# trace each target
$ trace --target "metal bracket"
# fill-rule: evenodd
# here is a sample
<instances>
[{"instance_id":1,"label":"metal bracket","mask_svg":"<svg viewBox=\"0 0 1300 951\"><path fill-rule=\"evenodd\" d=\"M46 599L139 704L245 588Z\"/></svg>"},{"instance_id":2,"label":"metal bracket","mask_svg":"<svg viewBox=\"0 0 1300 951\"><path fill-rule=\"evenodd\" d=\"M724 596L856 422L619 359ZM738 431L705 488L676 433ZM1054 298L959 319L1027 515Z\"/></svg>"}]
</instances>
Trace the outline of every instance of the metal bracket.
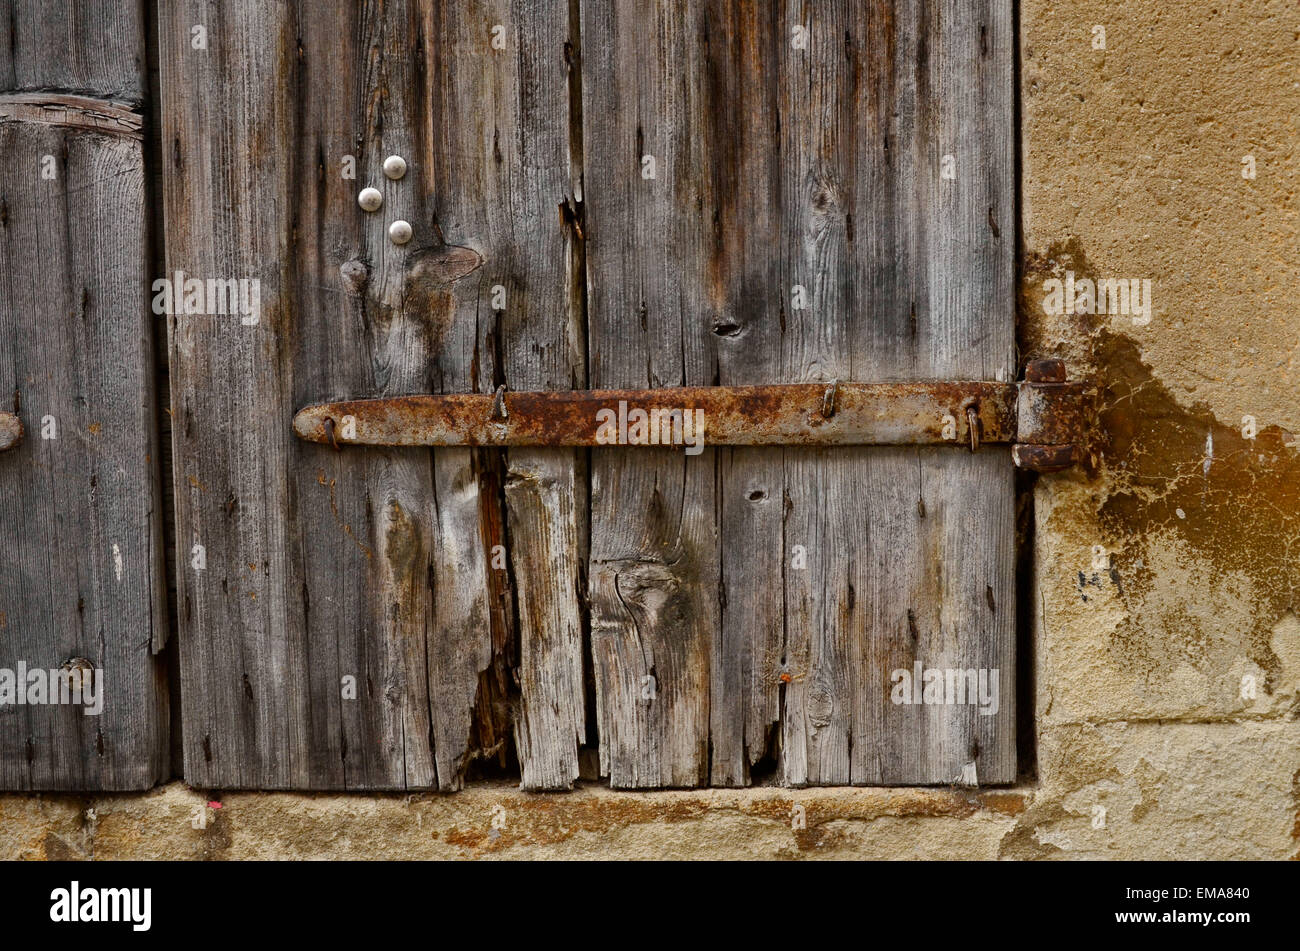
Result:
<instances>
[{"instance_id":1,"label":"metal bracket","mask_svg":"<svg viewBox=\"0 0 1300 951\"><path fill-rule=\"evenodd\" d=\"M335 445L408 446L688 446L693 444L823 446L848 445L962 445L975 452L981 445L1011 444L1016 466L1037 471L1058 471L1078 462L1092 417L1089 407L1094 388L1088 383L1066 381L1065 366L1059 359L1030 362L1024 383L986 382L817 383L589 391L506 392L412 396L331 402L306 406L294 416L294 431L304 440Z\"/></svg>"},{"instance_id":2,"label":"metal bracket","mask_svg":"<svg viewBox=\"0 0 1300 951\"><path fill-rule=\"evenodd\" d=\"M1017 438L1012 447L1013 462L1019 468L1040 472L1057 472L1071 467L1081 461L1089 446L1091 433L1096 419L1096 388L1089 382L1068 382L1065 363L1057 358L1029 361L1026 366L1024 383L1020 384L1017 402Z\"/></svg>"}]
</instances>

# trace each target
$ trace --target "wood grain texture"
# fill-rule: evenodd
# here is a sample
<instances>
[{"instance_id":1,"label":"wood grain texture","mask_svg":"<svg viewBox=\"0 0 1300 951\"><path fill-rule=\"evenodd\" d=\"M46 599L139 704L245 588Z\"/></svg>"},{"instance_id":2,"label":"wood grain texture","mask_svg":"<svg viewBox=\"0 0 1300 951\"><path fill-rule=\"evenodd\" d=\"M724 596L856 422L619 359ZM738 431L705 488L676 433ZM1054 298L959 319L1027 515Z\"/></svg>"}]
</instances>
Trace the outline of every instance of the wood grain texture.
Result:
<instances>
[{"instance_id":1,"label":"wood grain texture","mask_svg":"<svg viewBox=\"0 0 1300 951\"><path fill-rule=\"evenodd\" d=\"M581 588L587 584L601 771L616 787L742 785L774 757L787 784L1002 781L1014 778L1010 467L1005 451L736 449L701 454L608 450L592 453L589 550L583 456L566 450L378 449L340 453L293 441L288 421L303 402L404 393L867 380L1008 378L1012 369L1010 10L1003 1L967 6L841 2L811 6L704 0L676 6L505 1L464 4L175 6L160 28L170 271L261 282L261 315L252 325L192 313L172 317L187 776L216 786L457 789L474 759L501 756L512 737L527 789L571 786L586 735ZM928 668L998 669L1004 689L996 716L961 707L891 704L890 674L919 662ZM383 189L381 213L360 213L354 192L365 183ZM412 244L393 246L384 228L398 216L414 223ZM392 152L408 158L404 180L383 179L379 163ZM206 24L214 50L191 48L192 24ZM357 181L336 174L344 154L357 155ZM341 697L342 678L356 677L358 700ZM192 544L203 544L207 566L192 568Z\"/></svg>"},{"instance_id":2,"label":"wood grain texture","mask_svg":"<svg viewBox=\"0 0 1300 951\"><path fill-rule=\"evenodd\" d=\"M163 9L160 34L169 272L261 281L260 320L180 314L170 320L187 779L198 784L269 788L458 788L475 759L502 758L514 730L529 786L548 788L571 785L584 721L576 579L581 505L539 511L540 499L577 490L572 451L512 455L508 466L492 451L391 449L349 454L295 440L290 424L296 407L324 399L426 392L489 392L495 386L566 387L581 383L581 348L575 343L569 238L555 208L571 192L566 59L567 5L552 3L289 4L266 1L233 8L186 2ZM384 192L383 207L371 215L357 208L356 193L368 184ZM190 24L203 22L218 54L190 49ZM398 218L411 222L415 236L407 246L390 242L387 225ZM406 176L390 181L380 167L390 153L406 158ZM506 49L493 49L491 26L506 25ZM194 544L204 545L206 569L191 567ZM496 284L506 287L505 310L492 308ZM505 500L526 530L509 531ZM356 180L341 175L348 155L356 157ZM340 689L345 677L356 678L355 701ZM517 650L522 697L515 694L513 667ZM532 501L524 483L548 486ZM569 552L567 577L554 551ZM492 557L509 540L509 558Z\"/></svg>"},{"instance_id":3,"label":"wood grain texture","mask_svg":"<svg viewBox=\"0 0 1300 951\"><path fill-rule=\"evenodd\" d=\"M1009 379L1013 368L1011 11L1008 3L689 3L667 8L583 0L584 154L592 386L932 379ZM616 787L751 782L751 768L774 752L786 784L1006 782L1015 778L1012 470L1005 448L963 457L945 449L721 450L690 459L668 453L597 452L593 457L592 636L598 693L602 770ZM1002 688L998 713L981 717L973 706L893 705L890 673L918 661L927 668L998 669ZM656 178L641 176L645 155L654 156Z\"/></svg>"},{"instance_id":4,"label":"wood grain texture","mask_svg":"<svg viewBox=\"0 0 1300 951\"><path fill-rule=\"evenodd\" d=\"M582 3L584 199L587 211L589 368L592 388L710 384L715 378L715 353L707 320L708 287L700 265L712 240L708 214L697 205L700 176L710 165L712 141L699 80L708 64L701 5L629 4L590 0ZM719 625L719 572L714 449L692 457L681 453L612 449L593 452L590 575L591 640L597 693L601 770L615 787L694 787L708 782L711 660Z\"/></svg>"},{"instance_id":5,"label":"wood grain texture","mask_svg":"<svg viewBox=\"0 0 1300 951\"><path fill-rule=\"evenodd\" d=\"M1008 3L992 0L978 4L842 3L791 6L788 19L807 28L807 50L783 45L781 153L788 282L808 289L808 308L790 310L782 343L784 371L793 380L1010 379L1013 370L1011 13ZM937 449L883 448L786 455L786 565L796 544L807 552L807 569L786 572L786 661L797 666L784 698L782 776L787 784L1005 782L1015 779L1012 470L1004 448L968 456ZM889 675L918 661L928 668L998 669L1002 688L997 715L983 716L971 705L895 705Z\"/></svg>"},{"instance_id":6,"label":"wood grain texture","mask_svg":"<svg viewBox=\"0 0 1300 951\"><path fill-rule=\"evenodd\" d=\"M6 93L0 101L0 116L6 119L41 123L48 125L121 136L139 141L143 139L141 115L125 103L101 100L55 92L31 92L27 93Z\"/></svg>"},{"instance_id":7,"label":"wood grain texture","mask_svg":"<svg viewBox=\"0 0 1300 951\"><path fill-rule=\"evenodd\" d=\"M705 57L699 78L708 118L703 132L710 151L708 163L695 169L702 208L694 213L709 225L703 259L698 263L705 292L703 318L716 352L717 384L788 383L781 361L781 343L787 303L782 287L783 267L778 239L785 210L782 206L778 62L791 30L775 5L728 0L703 5ZM782 686L789 673L783 651L783 448L718 450L717 515L721 547L721 628L713 646L710 710L711 785L742 786L751 783L751 768L774 752Z\"/></svg>"},{"instance_id":8,"label":"wood grain texture","mask_svg":"<svg viewBox=\"0 0 1300 951\"><path fill-rule=\"evenodd\" d=\"M0 0L0 88L7 90L55 90L140 105L145 97L145 0L121 0L109 3L51 3L46 0Z\"/></svg>"},{"instance_id":9,"label":"wood grain texture","mask_svg":"<svg viewBox=\"0 0 1300 951\"><path fill-rule=\"evenodd\" d=\"M155 655L167 639L151 318L146 291L146 206L139 118L110 103L5 94L0 100L0 261L0 401L25 424L25 439L0 460L0 668L56 669L86 664L102 672L103 713L86 716L80 706L15 706L11 695L0 709L0 790L126 790L147 788L168 776L168 693L163 660ZM105 55L129 63L140 47L130 34L107 36ZM112 117L110 130L82 121L91 113ZM59 56L44 50L48 68L58 71Z\"/></svg>"},{"instance_id":10,"label":"wood grain texture","mask_svg":"<svg viewBox=\"0 0 1300 951\"><path fill-rule=\"evenodd\" d=\"M260 281L257 321L246 325L238 313L184 313L183 306L168 314L183 740L185 778L199 785L278 788L307 782L311 774L311 687L319 672L335 680L322 702L339 695L335 645L322 638L320 654L308 659L304 619L312 593L305 580L303 541L286 525L299 506L286 465L295 447L280 435L280 422L294 385L290 315L295 275L289 259L294 170L292 85L296 48L286 5L269 8L183 3L158 6L166 253L169 278ZM210 48L196 51L190 44L193 24L206 28ZM345 594L321 613L348 619L350 601ZM347 591L350 575L340 570L334 583ZM335 755L330 765L340 772L344 763Z\"/></svg>"},{"instance_id":11,"label":"wood grain texture","mask_svg":"<svg viewBox=\"0 0 1300 951\"><path fill-rule=\"evenodd\" d=\"M580 276L581 244L575 193L570 89L579 55L567 0L490 0L465 4L430 3L430 105L439 160L436 183L438 225L451 241L474 246L484 262L461 307L466 320L473 314L485 330L488 352L477 358L492 374L483 389L537 390L582 387L586 376ZM512 592L518 656L514 683L506 685L514 708L513 733L524 789L569 788L578 776L578 747L585 739L586 719L583 668L583 620L579 601L587 512L585 473L574 450L515 450L508 452L502 485L508 514L503 535L490 541L508 544L509 558L490 561L488 568L497 592Z\"/></svg>"}]
</instances>

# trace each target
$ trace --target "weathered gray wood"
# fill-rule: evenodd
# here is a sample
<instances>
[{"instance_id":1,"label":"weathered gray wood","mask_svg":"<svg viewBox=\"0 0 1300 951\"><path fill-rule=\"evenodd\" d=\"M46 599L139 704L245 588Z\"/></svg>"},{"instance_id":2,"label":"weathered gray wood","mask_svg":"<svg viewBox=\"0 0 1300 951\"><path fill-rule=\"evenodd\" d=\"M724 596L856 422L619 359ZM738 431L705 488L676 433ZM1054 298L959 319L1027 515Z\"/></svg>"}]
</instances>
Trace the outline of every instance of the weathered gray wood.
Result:
<instances>
[{"instance_id":1,"label":"weathered gray wood","mask_svg":"<svg viewBox=\"0 0 1300 951\"><path fill-rule=\"evenodd\" d=\"M969 5L699 2L665 8L583 0L584 130L592 386L914 379L1008 379L1013 367L1011 13L1004 0ZM966 457L943 449L722 450L715 484L710 457L609 451L593 454L592 637L598 693L602 769L616 786L740 784L769 749L768 732L780 720L780 777L788 784L1003 782L1014 779L1014 624L1010 461L1004 448ZM916 661L933 668L999 669L1002 690L996 716L980 717L973 706L896 706L889 674ZM640 158L655 156L656 179L642 179ZM953 155L954 178L943 178L944 155ZM721 560L721 616L714 590ZM659 696L644 696L652 672Z\"/></svg>"},{"instance_id":2,"label":"weathered gray wood","mask_svg":"<svg viewBox=\"0 0 1300 951\"><path fill-rule=\"evenodd\" d=\"M584 199L587 207L589 365L591 387L650 387L713 383L715 358L708 320L710 295L702 266L712 242L712 227L697 202L698 181L711 160L712 141L701 96L708 58L700 4L666 6L590 0L582 3ZM708 782L711 657L719 626L719 566L713 449L691 457L678 452L611 449L593 452L590 591L592 652L596 683L601 770L615 787L695 786ZM653 156L655 178L643 177L644 156Z\"/></svg>"},{"instance_id":3,"label":"weathered gray wood","mask_svg":"<svg viewBox=\"0 0 1300 951\"><path fill-rule=\"evenodd\" d=\"M438 221L449 240L464 240L483 252L484 264L460 311L468 322L476 311L500 362L485 389L503 385L512 390L581 388L586 377L580 286L576 284L581 250L571 165L570 72L579 57L567 0L503 0L479 4L430 3L430 77L434 117L433 142L439 159L435 187ZM525 789L569 788L578 776L578 745L585 740L586 718L583 673L583 628L579 597L587 512L586 481L573 450L510 450L505 480L510 578L503 559L488 567L499 584L513 579L518 623L518 701L513 731Z\"/></svg>"},{"instance_id":4,"label":"weathered gray wood","mask_svg":"<svg viewBox=\"0 0 1300 951\"><path fill-rule=\"evenodd\" d=\"M670 7L582 0L579 44L565 3L294 7L269 1L232 8L168 5L160 29L170 271L263 281L258 324L190 314L171 318L187 777L224 787L457 788L473 758L500 755L512 729L528 789L571 785L585 734L579 588L587 556L601 770L616 787L740 784L774 751L785 783L1005 781L1014 777L1010 466L1004 449L966 457L939 450L730 450L698 456L603 449L592 454L591 548L585 553L584 469L573 452L452 450L380 449L339 453L293 441L288 421L302 403L342 397L511 389L1008 376L1011 370L1010 9L1001 1L972 6L698 2ZM890 704L890 671L923 665L1000 670L1000 712ZM566 82L581 54L583 123L578 137ZM579 276L585 254L590 378L584 380ZM384 209L367 216L354 203L362 184L382 187ZM384 180L379 163L395 151L411 165L402 182ZM384 229L397 216L414 223L411 245L391 245ZM357 181L336 174L344 154L358 156ZM341 699L342 677L357 677L358 700ZM191 46L194 25L208 28L209 50ZM193 569L193 544L203 544L207 567Z\"/></svg>"},{"instance_id":5,"label":"weathered gray wood","mask_svg":"<svg viewBox=\"0 0 1300 951\"><path fill-rule=\"evenodd\" d=\"M784 484L781 449L719 450L720 521L723 585L721 635L715 647L711 693L711 784L722 786L749 785L751 768L775 750L772 733L780 718L780 699L792 676L785 652L783 566Z\"/></svg>"},{"instance_id":6,"label":"weathered gray wood","mask_svg":"<svg viewBox=\"0 0 1300 951\"><path fill-rule=\"evenodd\" d=\"M138 105L145 97L145 21L143 0L121 0L109 3L52 3L47 0L0 0L0 87L5 90L54 91L87 95L108 100L118 100Z\"/></svg>"},{"instance_id":7,"label":"weathered gray wood","mask_svg":"<svg viewBox=\"0 0 1300 951\"><path fill-rule=\"evenodd\" d=\"M1009 379L1013 369L1011 16L1008 2L972 4L827 4L791 9L789 20L807 27L808 49L783 48L782 135L785 241L792 251L788 284L807 287L810 307L788 314L782 360L790 379ZM786 571L787 650L801 665L783 708L782 775L787 783L888 783L1007 782L1015 778L1012 472L1005 450L984 450L973 458L938 449L836 450L802 459L787 451L787 567L795 544L809 553L806 572ZM999 669L1001 693L998 714L981 717L973 706L893 705L890 674L918 661L928 668ZM943 178L945 155L952 155L954 179Z\"/></svg>"},{"instance_id":8,"label":"weathered gray wood","mask_svg":"<svg viewBox=\"0 0 1300 951\"><path fill-rule=\"evenodd\" d=\"M168 774L168 702L162 648L167 638L152 345L153 323L146 294L147 232L140 117L123 104L60 93L0 94L0 102L0 379L3 407L23 421L26 436L0 458L0 669L89 666L99 671L103 713L87 716L79 706L0 705L0 789L126 790L147 788ZM29 26L44 5L19 3L0 53L0 84L28 86L73 84L60 77L80 76L79 85L99 92L136 85L143 46L131 31L104 24L110 34L93 38L104 60L87 73L66 46L37 41ZM80 16L69 37L73 52L91 49Z\"/></svg>"},{"instance_id":9,"label":"weathered gray wood","mask_svg":"<svg viewBox=\"0 0 1300 951\"><path fill-rule=\"evenodd\" d=\"M781 47L789 42L789 26L778 19L778 10L762 3L727 0L701 5L704 12L696 42L705 48L698 78L707 117L698 135L707 140L708 161L692 170L704 209L685 209L708 225L704 258L689 265L699 269L705 307L693 319L702 320L716 351L718 384L788 383L780 358L780 341L788 300L782 289L783 254L779 241L782 216L779 92ZM782 692L791 668L783 662L783 449L719 450L718 505L722 583L720 638L714 639L710 704L711 785L748 785L751 767L773 752Z\"/></svg>"},{"instance_id":10,"label":"weathered gray wood","mask_svg":"<svg viewBox=\"0 0 1300 951\"><path fill-rule=\"evenodd\" d=\"M579 774L578 747L586 741L583 626L579 597L587 524L585 473L569 453L556 450L511 450L506 496L509 505L511 552L518 595L520 651L519 675L520 703L515 722L515 738L521 766L521 786L528 789L570 788Z\"/></svg>"},{"instance_id":11,"label":"weathered gray wood","mask_svg":"<svg viewBox=\"0 0 1300 951\"><path fill-rule=\"evenodd\" d=\"M260 320L182 315L170 318L186 776L194 784L274 788L458 788L473 759L503 756L509 739L516 610L520 620L520 712L515 728L527 785L546 788L571 785L584 724L576 580L582 504L572 451L512 454L508 473L489 451L396 449L346 453L296 441L290 424L296 407L326 398L581 385L567 232L555 209L570 191L565 3L313 5L307 9L268 0L229 8L182 2L159 11L169 272L261 280ZM412 223L414 238L404 247L390 242L386 228L399 217ZM363 213L355 199L366 184L384 192L380 211ZM390 153L406 158L407 174L393 182L380 169ZM191 48L194 24L208 27L209 50ZM493 49L491 27L505 25L506 49ZM205 545L206 569L191 567L194 544ZM340 175L346 155L356 156L356 180ZM492 309L496 284L506 287L505 311ZM357 700L343 697L344 677L356 677ZM575 499L568 511L549 509L557 494ZM505 499L520 528L506 532ZM516 609L510 566L521 590ZM492 557L509 540L509 558Z\"/></svg>"}]
</instances>

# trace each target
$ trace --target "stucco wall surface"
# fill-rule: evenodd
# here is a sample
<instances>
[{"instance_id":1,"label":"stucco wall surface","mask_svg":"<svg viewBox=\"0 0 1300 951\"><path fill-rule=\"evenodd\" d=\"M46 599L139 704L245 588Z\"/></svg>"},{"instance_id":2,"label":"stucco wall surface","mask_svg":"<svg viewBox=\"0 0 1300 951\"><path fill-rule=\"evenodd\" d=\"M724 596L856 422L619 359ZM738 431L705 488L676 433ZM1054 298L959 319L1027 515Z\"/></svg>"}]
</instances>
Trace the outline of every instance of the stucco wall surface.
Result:
<instances>
[{"instance_id":1,"label":"stucco wall surface","mask_svg":"<svg viewBox=\"0 0 1300 951\"><path fill-rule=\"evenodd\" d=\"M1035 491L1034 588L1039 783L1034 800L1002 854L1023 857L1281 858L1295 856L1300 772L1300 333L1296 144L1300 111L1300 7L1282 0L1105 3L1025 1L1021 7L1022 215L1021 348L1027 356L1064 356L1072 371L1100 381L1103 438L1086 473L1044 478ZM1149 311L1059 314L1050 293L1072 275L1075 281L1123 280L1149 290Z\"/></svg>"}]
</instances>

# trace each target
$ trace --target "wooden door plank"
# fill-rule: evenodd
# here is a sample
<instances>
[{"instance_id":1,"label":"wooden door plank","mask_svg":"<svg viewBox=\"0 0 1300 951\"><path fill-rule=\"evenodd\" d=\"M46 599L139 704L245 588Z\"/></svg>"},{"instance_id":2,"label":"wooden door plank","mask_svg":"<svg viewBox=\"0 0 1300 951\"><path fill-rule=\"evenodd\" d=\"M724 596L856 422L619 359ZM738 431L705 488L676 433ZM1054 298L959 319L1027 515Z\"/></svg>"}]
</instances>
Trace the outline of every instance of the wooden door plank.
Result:
<instances>
[{"instance_id":1,"label":"wooden door plank","mask_svg":"<svg viewBox=\"0 0 1300 951\"><path fill-rule=\"evenodd\" d=\"M571 386L582 383L571 238L556 209L571 191L566 50L568 5L555 2L289 5L267 1L232 9L193 3L167 5L160 25L169 271L261 280L261 316L255 325L186 314L171 318L174 401L184 418L175 435L187 779L202 784L271 788L458 788L475 759L503 757L510 738L516 650L521 695L515 731L528 787L571 786L585 723L577 585L583 507L573 451L511 453L508 469L495 451L392 449L339 453L292 438L291 414L304 403L347 396ZM358 209L357 192L368 184L383 191L383 206L371 215ZM400 217L415 233L407 246L390 242L387 226ZM390 181L381 166L390 153L406 158L406 175ZM190 43L194 24L205 24L212 44L206 55ZM187 554L201 541L208 567L194 571ZM347 155L355 157L356 179L340 174ZM505 287L506 307L494 309L497 284ZM356 700L346 696L344 678L355 678ZM492 46L497 23L507 46Z\"/></svg>"},{"instance_id":2,"label":"wooden door plank","mask_svg":"<svg viewBox=\"0 0 1300 951\"><path fill-rule=\"evenodd\" d=\"M288 214L294 203L294 112L291 95L296 48L288 4L217 8L203 3L159 4L159 52L167 277L175 281L258 281L255 310L249 282L247 314L201 299L193 314L173 305L168 311L184 764L186 781L205 786L282 788L304 782L311 773L310 688L321 674L337 681L334 644L322 643L309 662L303 617L313 599L302 562L305 553L285 524L302 503L288 479L288 461L296 449L281 429L282 413L291 405L293 333L288 316L293 295ZM333 616L349 615L346 593L321 612L322 593L315 593L316 611Z\"/></svg>"},{"instance_id":3,"label":"wooden door plank","mask_svg":"<svg viewBox=\"0 0 1300 951\"><path fill-rule=\"evenodd\" d=\"M496 372L485 382L487 391L503 384L512 390L568 389L585 385L584 333L579 275L581 247L575 190L569 83L580 53L571 30L568 0L491 0L473 4L432 4L430 89L438 170L435 183L438 223L449 241L472 244L485 258L461 314L476 314L487 332ZM504 495L508 510L505 537L510 555L488 564L494 580L516 597L518 698L513 732L524 789L568 789L578 777L578 750L586 731L582 614L579 600L587 510L585 473L576 451L514 449L505 454Z\"/></svg>"},{"instance_id":4,"label":"wooden door plank","mask_svg":"<svg viewBox=\"0 0 1300 951\"><path fill-rule=\"evenodd\" d=\"M168 694L162 650L167 638L152 322L146 288L148 252L141 119L131 104L101 98L119 90L138 93L143 44L128 10L105 22L98 66L84 70L77 56L91 48L80 33L70 47L45 43L36 49L41 4L11 4L11 30L0 52L0 81L29 89L74 83L100 99L45 91L0 94L0 243L0 406L22 419L26 437L0 457L0 651L0 790L135 790L148 788L168 776ZM20 666L41 671L94 667L99 699L88 705L16 705L17 693L36 700L31 683L16 682Z\"/></svg>"},{"instance_id":5,"label":"wooden door plank","mask_svg":"<svg viewBox=\"0 0 1300 951\"><path fill-rule=\"evenodd\" d=\"M159 6L168 272L207 278L260 281L257 315L172 314L170 318L185 774L192 784L250 788L405 788L437 785L424 653L433 606L424 581L433 544L434 474L428 453L337 456L298 444L284 425L296 402L331 385L345 391L368 384L379 394L424 382L425 316L405 307L402 286L410 252L389 243L383 218L362 214L355 198L361 185L385 183L379 166L388 150L403 153L418 167L405 117L416 110L401 58L361 57L366 40L385 50L385 22L336 5L318 6L299 23L292 4L258 3L227 7L187 3ZM415 167L405 189L387 188L387 212L418 220L421 171ZM207 49L193 46L194 26L206 30ZM356 180L341 175L348 154L356 161ZM373 129L378 112L388 121L381 138ZM390 96L371 95L383 79Z\"/></svg>"},{"instance_id":6,"label":"wooden door plank","mask_svg":"<svg viewBox=\"0 0 1300 951\"><path fill-rule=\"evenodd\" d=\"M701 306L710 296L699 265L711 244L711 227L697 205L698 173L709 161L710 140L699 80L707 67L700 4L628 4L596 0L582 3L584 197L587 207L589 365L592 387L654 387L713 383L715 352ZM695 786L708 782L711 657L719 625L719 569L713 449L698 454L610 448L593 452L590 591L591 639L597 694L601 770L615 787Z\"/></svg>"},{"instance_id":7,"label":"wooden door plank","mask_svg":"<svg viewBox=\"0 0 1300 951\"><path fill-rule=\"evenodd\" d=\"M699 264L706 294L701 313L716 349L717 384L784 383L780 344L786 304L781 290L782 256L773 236L779 235L782 217L777 65L788 31L776 6L735 0L705 4L702 42L707 43L700 81L707 101L709 160L695 171L709 229L706 256ZM717 513L722 581L720 637L714 641L710 705L711 765L709 781L714 786L743 786L751 782L751 769L774 751L774 730L779 719L784 653L782 566L784 449L718 449Z\"/></svg>"},{"instance_id":8,"label":"wooden door plank","mask_svg":"<svg viewBox=\"0 0 1300 951\"><path fill-rule=\"evenodd\" d=\"M145 100L145 12L142 0L107 3L52 4L41 0L0 0L0 23L7 25L0 33L0 88L11 91L55 91L135 104Z\"/></svg>"},{"instance_id":9,"label":"wooden door plank","mask_svg":"<svg viewBox=\"0 0 1300 951\"><path fill-rule=\"evenodd\" d=\"M971 5L913 3L792 5L791 20L807 28L807 50L787 49L782 98L786 236L792 255L790 283L808 287L810 307L792 311L785 336L785 362L792 379L1008 379L1013 371L1011 14L1008 3L992 0ZM945 449L841 449L787 463L787 551L801 543L810 555L807 573L787 572L787 654L808 658L783 708L783 777L787 783L887 783L1007 782L1015 779L1012 473L1005 449L964 456ZM895 705L890 675L920 662L927 669L998 670L1002 689L997 714L981 715L974 706Z\"/></svg>"}]
</instances>

